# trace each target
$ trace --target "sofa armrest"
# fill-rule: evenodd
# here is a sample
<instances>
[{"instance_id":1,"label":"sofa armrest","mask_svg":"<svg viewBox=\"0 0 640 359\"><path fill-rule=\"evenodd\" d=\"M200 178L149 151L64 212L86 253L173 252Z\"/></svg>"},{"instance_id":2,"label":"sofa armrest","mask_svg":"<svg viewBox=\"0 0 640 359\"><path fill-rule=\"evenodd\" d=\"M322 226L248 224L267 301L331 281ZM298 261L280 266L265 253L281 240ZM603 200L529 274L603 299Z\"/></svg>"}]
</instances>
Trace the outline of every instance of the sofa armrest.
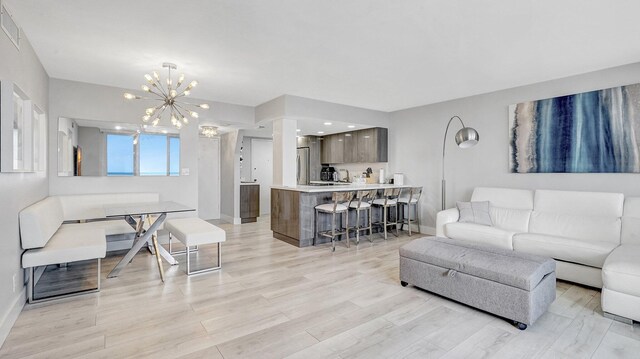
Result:
<instances>
[{"instance_id":1,"label":"sofa armrest","mask_svg":"<svg viewBox=\"0 0 640 359\"><path fill-rule=\"evenodd\" d=\"M457 208L452 208L445 210L443 210L437 213L436 226L436 236L441 237L446 237L444 233L444 224L450 223L457 222L459 218L459 212Z\"/></svg>"}]
</instances>

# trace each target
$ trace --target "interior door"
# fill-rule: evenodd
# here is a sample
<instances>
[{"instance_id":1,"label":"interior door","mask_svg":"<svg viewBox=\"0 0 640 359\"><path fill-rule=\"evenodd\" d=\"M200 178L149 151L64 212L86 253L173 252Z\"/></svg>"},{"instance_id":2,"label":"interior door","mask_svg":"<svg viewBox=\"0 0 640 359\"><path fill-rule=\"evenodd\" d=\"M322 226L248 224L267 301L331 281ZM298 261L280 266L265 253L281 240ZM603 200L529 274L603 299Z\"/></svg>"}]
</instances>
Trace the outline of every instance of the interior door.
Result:
<instances>
[{"instance_id":1,"label":"interior door","mask_svg":"<svg viewBox=\"0 0 640 359\"><path fill-rule=\"evenodd\" d=\"M218 138L199 137L198 167L198 214L200 218L207 220L220 218L220 146Z\"/></svg>"},{"instance_id":2,"label":"interior door","mask_svg":"<svg viewBox=\"0 0 640 359\"><path fill-rule=\"evenodd\" d=\"M253 138L251 141L251 150L252 180L260 184L260 216L270 214L270 191L273 181L273 141L269 139L263 139Z\"/></svg>"}]
</instances>

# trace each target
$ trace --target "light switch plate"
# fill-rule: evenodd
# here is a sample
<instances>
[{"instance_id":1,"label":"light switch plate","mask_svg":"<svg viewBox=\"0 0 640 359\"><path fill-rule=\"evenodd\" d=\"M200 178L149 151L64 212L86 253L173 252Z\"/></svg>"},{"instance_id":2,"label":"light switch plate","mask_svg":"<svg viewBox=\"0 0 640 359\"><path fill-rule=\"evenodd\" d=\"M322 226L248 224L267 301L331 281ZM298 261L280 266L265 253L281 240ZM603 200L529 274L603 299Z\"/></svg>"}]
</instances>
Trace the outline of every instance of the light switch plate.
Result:
<instances>
[{"instance_id":1,"label":"light switch plate","mask_svg":"<svg viewBox=\"0 0 640 359\"><path fill-rule=\"evenodd\" d=\"M190 171L189 172L189 168L182 168L181 171L181 175L184 176L188 176Z\"/></svg>"}]
</instances>

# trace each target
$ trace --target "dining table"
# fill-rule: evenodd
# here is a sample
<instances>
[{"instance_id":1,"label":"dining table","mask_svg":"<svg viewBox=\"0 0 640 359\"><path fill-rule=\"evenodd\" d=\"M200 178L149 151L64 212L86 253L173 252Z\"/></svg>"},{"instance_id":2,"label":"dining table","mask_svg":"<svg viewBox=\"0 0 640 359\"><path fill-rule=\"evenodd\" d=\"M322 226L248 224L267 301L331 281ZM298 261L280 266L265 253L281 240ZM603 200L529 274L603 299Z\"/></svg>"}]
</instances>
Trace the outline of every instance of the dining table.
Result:
<instances>
[{"instance_id":1,"label":"dining table","mask_svg":"<svg viewBox=\"0 0 640 359\"><path fill-rule=\"evenodd\" d=\"M131 262L136 254L146 245L155 256L158 264L161 279L164 283L164 272L162 264L163 257L170 265L174 265L178 263L172 255L163 247L158 244L156 232L163 224L168 214L191 212L196 210L194 208L172 201L162 201L158 202L122 204L121 205L104 207L105 218L122 218L135 230L135 234L133 244L131 248L111 271L107 277L112 278L117 277L127 264Z\"/></svg>"}]
</instances>

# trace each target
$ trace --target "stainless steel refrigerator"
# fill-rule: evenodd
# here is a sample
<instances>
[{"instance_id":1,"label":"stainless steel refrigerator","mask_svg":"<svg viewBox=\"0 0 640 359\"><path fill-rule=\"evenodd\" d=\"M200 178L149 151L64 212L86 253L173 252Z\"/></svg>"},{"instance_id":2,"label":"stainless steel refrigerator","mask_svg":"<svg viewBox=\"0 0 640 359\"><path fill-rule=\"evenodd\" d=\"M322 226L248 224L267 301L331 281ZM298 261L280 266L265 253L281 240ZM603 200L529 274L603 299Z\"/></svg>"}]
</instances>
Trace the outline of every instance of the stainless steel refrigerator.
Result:
<instances>
[{"instance_id":1,"label":"stainless steel refrigerator","mask_svg":"<svg viewBox=\"0 0 640 359\"><path fill-rule=\"evenodd\" d=\"M297 185L309 185L310 177L310 150L307 146L303 148L297 148Z\"/></svg>"}]
</instances>

